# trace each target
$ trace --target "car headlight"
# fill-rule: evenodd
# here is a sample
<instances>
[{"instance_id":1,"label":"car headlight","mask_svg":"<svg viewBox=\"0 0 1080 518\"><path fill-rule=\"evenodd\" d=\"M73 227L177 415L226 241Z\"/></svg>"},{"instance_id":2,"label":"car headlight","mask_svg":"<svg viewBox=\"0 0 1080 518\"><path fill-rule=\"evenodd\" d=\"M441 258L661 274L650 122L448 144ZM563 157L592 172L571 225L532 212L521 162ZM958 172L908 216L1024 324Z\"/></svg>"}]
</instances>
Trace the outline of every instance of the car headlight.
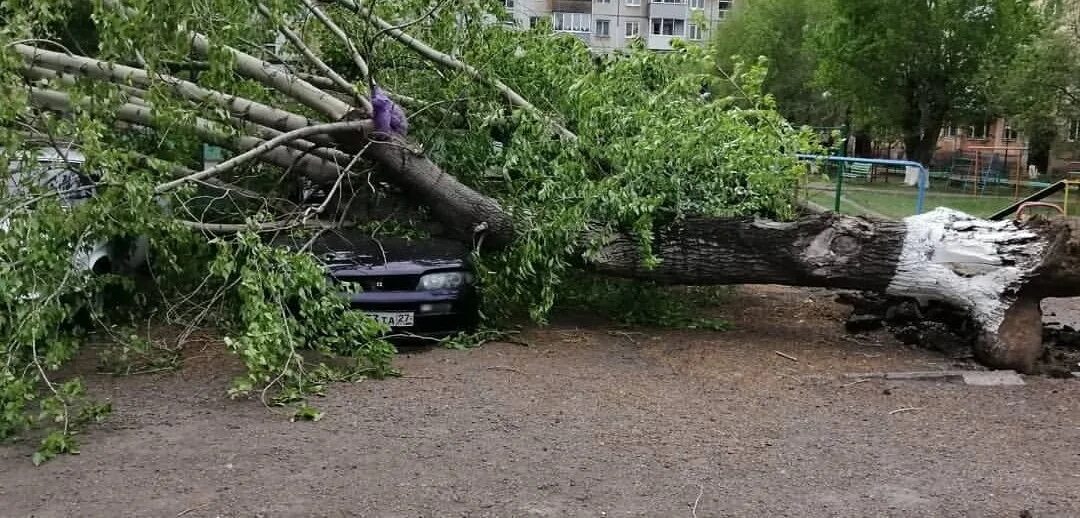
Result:
<instances>
[{"instance_id":1,"label":"car headlight","mask_svg":"<svg viewBox=\"0 0 1080 518\"><path fill-rule=\"evenodd\" d=\"M443 272L424 275L421 277L417 289L426 291L446 289L455 289L464 286L472 281L472 276L466 272Z\"/></svg>"}]
</instances>

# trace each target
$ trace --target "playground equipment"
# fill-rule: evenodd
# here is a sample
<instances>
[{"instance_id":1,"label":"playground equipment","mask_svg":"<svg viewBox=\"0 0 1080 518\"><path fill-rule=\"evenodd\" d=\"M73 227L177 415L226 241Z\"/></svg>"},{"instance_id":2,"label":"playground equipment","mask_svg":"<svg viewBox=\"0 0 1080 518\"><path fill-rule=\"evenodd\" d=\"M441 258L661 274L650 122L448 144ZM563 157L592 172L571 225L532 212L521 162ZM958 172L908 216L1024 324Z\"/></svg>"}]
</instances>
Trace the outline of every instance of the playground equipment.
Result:
<instances>
[{"instance_id":1,"label":"playground equipment","mask_svg":"<svg viewBox=\"0 0 1080 518\"><path fill-rule=\"evenodd\" d=\"M988 186L1012 181L1014 189L1014 197L1019 199L1021 186L1031 183L1023 179L1026 169L1028 147L990 146L968 146L954 157L948 176L949 184L959 183L962 190L970 184L973 195L978 196L985 193Z\"/></svg>"},{"instance_id":2,"label":"playground equipment","mask_svg":"<svg viewBox=\"0 0 1080 518\"><path fill-rule=\"evenodd\" d=\"M850 164L851 168L860 172L865 171L865 177L869 178L872 173L872 165L883 165L893 167L913 167L918 169L918 191L916 202L915 214L922 214L924 205L926 192L929 182L929 171L925 166L917 162L903 160L881 159L851 157L796 154L797 158L806 161L824 161L837 163L841 164L841 172L837 177L837 182L834 201L834 211L839 212L843 185L845 176L854 177L848 172Z\"/></svg>"},{"instance_id":3,"label":"playground equipment","mask_svg":"<svg viewBox=\"0 0 1080 518\"><path fill-rule=\"evenodd\" d=\"M1069 208L1070 191L1075 187L1080 186L1080 180L1076 180L1070 179L1057 182L1037 192L1010 205L991 215L988 219L995 220L1001 220L1010 215L1018 212L1026 206L1029 206L1059 192L1064 191L1064 199L1061 207L1048 203L1041 203L1041 206L1053 206L1063 215L1067 215Z\"/></svg>"},{"instance_id":4,"label":"playground equipment","mask_svg":"<svg viewBox=\"0 0 1080 518\"><path fill-rule=\"evenodd\" d=\"M1019 220L1023 218L1024 212L1027 209L1034 207L1041 207L1050 208L1056 211L1063 216L1066 214L1065 210L1060 206L1051 203L1043 202L1039 202L1030 202L1022 203L1016 210L1015 219Z\"/></svg>"}]
</instances>

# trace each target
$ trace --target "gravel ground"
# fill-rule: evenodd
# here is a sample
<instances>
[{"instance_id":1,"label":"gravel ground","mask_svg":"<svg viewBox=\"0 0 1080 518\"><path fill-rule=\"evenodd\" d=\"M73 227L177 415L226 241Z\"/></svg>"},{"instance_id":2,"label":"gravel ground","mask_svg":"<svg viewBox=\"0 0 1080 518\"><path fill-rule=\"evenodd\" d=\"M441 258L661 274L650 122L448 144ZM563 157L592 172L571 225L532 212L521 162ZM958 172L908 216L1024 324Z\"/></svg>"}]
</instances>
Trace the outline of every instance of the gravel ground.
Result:
<instances>
[{"instance_id":1,"label":"gravel ground","mask_svg":"<svg viewBox=\"0 0 1080 518\"><path fill-rule=\"evenodd\" d=\"M239 366L214 343L190 352L183 370L124 379L87 374L91 393L114 401L115 415L83 436L83 453L32 467L30 443L0 447L0 516L413 516L698 516L1014 516L1080 516L1080 381L1026 377L1027 386L975 387L940 381L864 381L841 378L847 372L952 368L940 355L903 348L886 336L844 337L843 310L822 292L771 287L744 288L719 311L736 325L726 333L623 329L578 319L524 333L527 344L493 344L467 351L419 350L398 357L405 378L333 386L315 405L327 414L319 423L295 423L253 401L230 401L223 391Z\"/></svg>"}]
</instances>

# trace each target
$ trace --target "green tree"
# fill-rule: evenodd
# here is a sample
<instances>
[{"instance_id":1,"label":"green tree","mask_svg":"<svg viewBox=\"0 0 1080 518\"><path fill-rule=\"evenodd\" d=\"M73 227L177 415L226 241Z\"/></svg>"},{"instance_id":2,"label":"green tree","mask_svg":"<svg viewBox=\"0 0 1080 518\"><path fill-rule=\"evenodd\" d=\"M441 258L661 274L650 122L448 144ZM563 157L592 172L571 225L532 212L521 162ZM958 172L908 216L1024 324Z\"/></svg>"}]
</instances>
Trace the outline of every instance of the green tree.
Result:
<instances>
[{"instance_id":1,"label":"green tree","mask_svg":"<svg viewBox=\"0 0 1080 518\"><path fill-rule=\"evenodd\" d=\"M832 16L831 2L816 0L758 0L749 2L738 2L732 13L716 31L712 42L720 70L731 70L737 58L752 59L763 56L768 59L769 71L763 86L765 91L775 97L779 111L791 122L813 126L834 126L844 123L844 111L830 92L816 82L815 77L820 61L820 53L816 35Z\"/></svg>"},{"instance_id":2,"label":"green tree","mask_svg":"<svg viewBox=\"0 0 1080 518\"><path fill-rule=\"evenodd\" d=\"M1036 16L1028 0L833 0L835 16L821 36L822 63L819 72L820 80L852 107L857 118L882 132L902 135L909 159L929 164L942 126L951 118L961 118L975 109L986 106L998 82L988 79L987 71L1011 60L1021 45L1029 40L1037 26Z\"/></svg>"},{"instance_id":3,"label":"green tree","mask_svg":"<svg viewBox=\"0 0 1080 518\"><path fill-rule=\"evenodd\" d=\"M1036 161L1045 164L1051 146L1060 136L1063 121L1080 118L1080 3L1076 0L1058 0L1044 4L1041 14L1042 28L1035 39L1021 47L1014 58L991 78L999 81L1000 86L994 99L997 110L1008 115L1027 136Z\"/></svg>"}]
</instances>

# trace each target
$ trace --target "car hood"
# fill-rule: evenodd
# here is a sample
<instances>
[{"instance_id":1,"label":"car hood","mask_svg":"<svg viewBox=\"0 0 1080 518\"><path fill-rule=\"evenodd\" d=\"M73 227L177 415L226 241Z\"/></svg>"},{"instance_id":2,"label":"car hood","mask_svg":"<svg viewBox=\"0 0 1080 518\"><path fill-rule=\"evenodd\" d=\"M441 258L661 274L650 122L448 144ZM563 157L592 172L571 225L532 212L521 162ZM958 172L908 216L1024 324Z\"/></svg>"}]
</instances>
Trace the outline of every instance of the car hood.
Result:
<instances>
[{"instance_id":1,"label":"car hood","mask_svg":"<svg viewBox=\"0 0 1080 518\"><path fill-rule=\"evenodd\" d=\"M461 269L466 266L469 254L467 247L456 241L436 238L412 239L374 237L357 231L330 231L317 238L309 250L332 274L339 275L350 273L373 275L417 275L437 270ZM287 246L298 249L307 241L303 238L288 238Z\"/></svg>"}]
</instances>

